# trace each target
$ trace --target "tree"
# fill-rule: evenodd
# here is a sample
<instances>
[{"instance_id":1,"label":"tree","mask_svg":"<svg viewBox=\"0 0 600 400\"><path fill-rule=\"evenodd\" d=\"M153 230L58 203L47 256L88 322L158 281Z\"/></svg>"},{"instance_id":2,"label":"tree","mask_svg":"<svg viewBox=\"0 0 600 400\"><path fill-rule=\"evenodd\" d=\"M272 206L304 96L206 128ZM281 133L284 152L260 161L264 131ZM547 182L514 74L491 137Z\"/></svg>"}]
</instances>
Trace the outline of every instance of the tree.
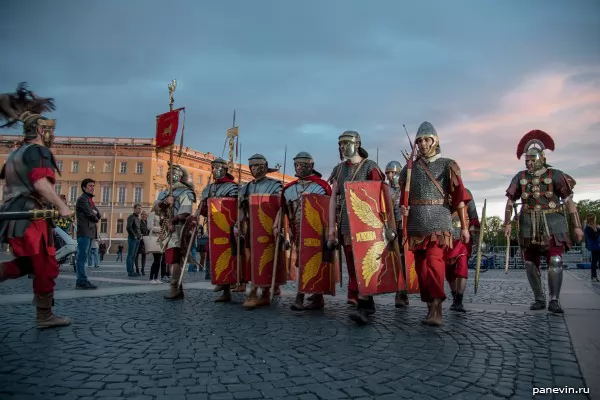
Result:
<instances>
[{"instance_id":1,"label":"tree","mask_svg":"<svg viewBox=\"0 0 600 400\"><path fill-rule=\"evenodd\" d=\"M577 208L582 225L585 223L586 218L588 214L595 214L598 221L600 222L600 200L593 200L585 199L587 200L582 200L577 203Z\"/></svg>"},{"instance_id":2,"label":"tree","mask_svg":"<svg viewBox=\"0 0 600 400\"><path fill-rule=\"evenodd\" d=\"M491 244L498 244L502 242L506 243L504 235L504 228L503 221L497 216L486 216L484 224L484 242Z\"/></svg>"}]
</instances>

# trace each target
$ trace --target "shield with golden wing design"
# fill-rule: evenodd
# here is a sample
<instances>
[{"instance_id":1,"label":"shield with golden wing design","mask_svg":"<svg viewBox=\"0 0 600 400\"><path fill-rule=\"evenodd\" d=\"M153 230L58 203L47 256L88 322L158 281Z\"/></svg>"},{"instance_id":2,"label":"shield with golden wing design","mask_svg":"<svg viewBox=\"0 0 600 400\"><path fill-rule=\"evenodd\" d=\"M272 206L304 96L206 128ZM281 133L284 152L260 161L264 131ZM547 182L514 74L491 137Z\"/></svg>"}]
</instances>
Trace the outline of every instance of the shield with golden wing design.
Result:
<instances>
[{"instance_id":1,"label":"shield with golden wing design","mask_svg":"<svg viewBox=\"0 0 600 400\"><path fill-rule=\"evenodd\" d=\"M327 233L329 222L329 208L330 196L315 194L303 194L301 201L301 214L298 263L299 269L299 293L335 295L335 284L339 280L337 274L338 268L336 268L337 263L324 261L325 252L329 251L327 247ZM332 257L325 257L325 259L332 259Z\"/></svg>"},{"instance_id":2,"label":"shield with golden wing design","mask_svg":"<svg viewBox=\"0 0 600 400\"><path fill-rule=\"evenodd\" d=\"M209 252L211 272L211 282L216 285L233 284L237 282L237 270L236 257L232 255L231 238L233 227L237 219L237 198L209 198L207 203L208 209Z\"/></svg>"},{"instance_id":3,"label":"shield with golden wing design","mask_svg":"<svg viewBox=\"0 0 600 400\"><path fill-rule=\"evenodd\" d=\"M281 204L281 195L257 194L251 194L249 197L249 215L250 229L249 233L250 247L250 259L251 279L253 286L260 287L271 287L274 269L275 239L272 233L275 219ZM282 247L280 256L278 258L278 264L276 279L276 285L283 285L287 283L286 257Z\"/></svg>"},{"instance_id":4,"label":"shield with golden wing design","mask_svg":"<svg viewBox=\"0 0 600 400\"><path fill-rule=\"evenodd\" d=\"M415 264L414 254L408 249L408 245L404 249L404 265L406 268L406 288L410 294L416 294L420 293L418 279L416 271ZM403 282L399 280L399 290L403 290L404 288Z\"/></svg>"},{"instance_id":5,"label":"shield with golden wing design","mask_svg":"<svg viewBox=\"0 0 600 400\"><path fill-rule=\"evenodd\" d=\"M400 253L398 243L395 237L395 223L393 211L393 204L388 186L380 181L345 182L345 197L348 213L353 255L359 290L359 294L363 296L397 292L398 288L405 285L402 281Z\"/></svg>"}]
</instances>

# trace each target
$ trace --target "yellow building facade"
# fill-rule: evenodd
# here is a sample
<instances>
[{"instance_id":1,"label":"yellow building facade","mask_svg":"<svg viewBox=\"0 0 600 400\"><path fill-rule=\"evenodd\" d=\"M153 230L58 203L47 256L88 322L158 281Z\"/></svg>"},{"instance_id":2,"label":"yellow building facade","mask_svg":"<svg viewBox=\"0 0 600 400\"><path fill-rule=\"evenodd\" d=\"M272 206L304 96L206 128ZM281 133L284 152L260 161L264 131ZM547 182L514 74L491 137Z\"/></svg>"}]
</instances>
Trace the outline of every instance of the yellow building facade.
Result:
<instances>
[{"instance_id":1,"label":"yellow building facade","mask_svg":"<svg viewBox=\"0 0 600 400\"><path fill-rule=\"evenodd\" d=\"M73 206L82 192L80 186L83 179L90 178L96 181L94 201L103 217L98 225L98 235L108 245L120 243L126 244L127 235L126 228L127 217L132 213L134 204L141 203L144 210L149 211L159 192L168 188L166 176L168 169L169 151L161 150L157 153L154 139L127 138L56 136L52 150L56 158L61 175L57 177L55 188L58 194L65 195L69 204ZM180 146L174 146L174 162L186 168L190 175L198 200L210 177L210 164L217 156L210 153L204 153L185 147L179 156ZM18 146L22 139L20 135L0 135L0 164L4 164L10 152ZM248 166L241 165L243 184L252 179ZM235 164L235 171L231 171L237 182L239 174L239 164ZM4 181L0 179L0 201L4 195ZM270 173L272 178L283 180L284 176L280 173ZM284 182L289 182L296 178L287 175Z\"/></svg>"}]
</instances>

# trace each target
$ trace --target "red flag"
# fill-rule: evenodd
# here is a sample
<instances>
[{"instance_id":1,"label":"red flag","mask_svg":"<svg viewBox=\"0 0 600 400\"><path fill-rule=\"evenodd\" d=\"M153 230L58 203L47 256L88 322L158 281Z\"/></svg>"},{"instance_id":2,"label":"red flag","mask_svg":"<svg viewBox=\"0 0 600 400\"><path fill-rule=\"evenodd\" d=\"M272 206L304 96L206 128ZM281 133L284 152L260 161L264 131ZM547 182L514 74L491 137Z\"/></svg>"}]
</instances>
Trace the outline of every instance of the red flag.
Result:
<instances>
[{"instance_id":1,"label":"red flag","mask_svg":"<svg viewBox=\"0 0 600 400\"><path fill-rule=\"evenodd\" d=\"M179 109L177 109L157 116L156 141L156 147L160 148L170 146L174 144L178 128Z\"/></svg>"}]
</instances>

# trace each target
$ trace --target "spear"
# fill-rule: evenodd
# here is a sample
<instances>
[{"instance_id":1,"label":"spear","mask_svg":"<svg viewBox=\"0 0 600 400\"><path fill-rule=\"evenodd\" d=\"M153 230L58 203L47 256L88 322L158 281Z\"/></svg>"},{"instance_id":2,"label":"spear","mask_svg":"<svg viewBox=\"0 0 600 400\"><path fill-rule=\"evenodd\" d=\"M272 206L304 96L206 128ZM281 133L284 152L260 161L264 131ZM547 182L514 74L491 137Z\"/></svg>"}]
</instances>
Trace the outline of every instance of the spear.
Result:
<instances>
[{"instance_id":1,"label":"spear","mask_svg":"<svg viewBox=\"0 0 600 400\"><path fill-rule=\"evenodd\" d=\"M281 235L282 223L284 218L283 211L283 205L281 205L279 213L280 217L278 221L277 233L277 237L275 239L275 249L272 278L270 294L270 301L272 301L274 295L276 279L277 265L278 267L281 240L280 239ZM285 146L284 159L282 184L285 188L285 176L287 160L287 146ZM282 198L283 201L283 195Z\"/></svg>"}]
</instances>

